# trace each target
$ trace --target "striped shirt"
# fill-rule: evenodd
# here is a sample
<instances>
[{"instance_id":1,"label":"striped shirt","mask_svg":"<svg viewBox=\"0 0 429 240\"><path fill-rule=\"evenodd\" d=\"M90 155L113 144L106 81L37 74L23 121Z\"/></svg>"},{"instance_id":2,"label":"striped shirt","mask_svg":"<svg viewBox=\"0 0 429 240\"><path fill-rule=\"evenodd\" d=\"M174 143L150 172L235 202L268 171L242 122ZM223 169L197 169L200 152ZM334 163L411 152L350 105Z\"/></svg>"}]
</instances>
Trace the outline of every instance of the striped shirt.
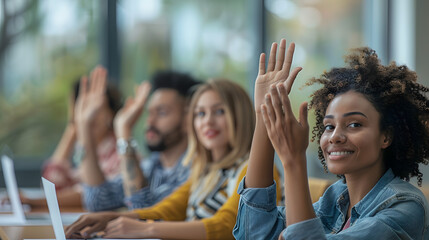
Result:
<instances>
[{"instance_id":1,"label":"striped shirt","mask_svg":"<svg viewBox=\"0 0 429 240\"><path fill-rule=\"evenodd\" d=\"M186 213L187 217L187 221L203 219L212 217L216 213L218 209L222 207L231 195L232 195L237 184L237 179L240 173L247 163L247 161L241 161L240 163L230 168L226 169L222 169L218 170L217 174L216 183L212 190L205 194L203 190L207 187L202 184L206 181L200 181L195 191L192 192L189 198L188 203L187 211Z\"/></svg>"},{"instance_id":2,"label":"striped shirt","mask_svg":"<svg viewBox=\"0 0 429 240\"><path fill-rule=\"evenodd\" d=\"M160 201L174 191L179 186L183 184L187 179L189 175L189 167L183 166L182 163L184 153L175 166L167 169L163 167L160 161L158 152L153 152L148 158L141 162L141 168L145 177L149 184L129 197L125 197L123 189L123 180L121 176L97 186L83 185L83 198L86 208L90 211L101 211L114 209L126 206L130 209L149 207Z\"/></svg>"}]
</instances>

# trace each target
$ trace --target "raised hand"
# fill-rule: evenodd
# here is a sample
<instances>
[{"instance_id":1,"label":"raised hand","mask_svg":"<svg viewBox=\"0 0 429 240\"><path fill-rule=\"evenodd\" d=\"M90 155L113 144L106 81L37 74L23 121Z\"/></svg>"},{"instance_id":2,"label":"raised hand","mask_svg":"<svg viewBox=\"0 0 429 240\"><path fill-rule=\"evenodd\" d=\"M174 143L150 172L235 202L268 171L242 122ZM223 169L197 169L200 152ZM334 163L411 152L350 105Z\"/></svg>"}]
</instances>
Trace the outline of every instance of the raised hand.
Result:
<instances>
[{"instance_id":1,"label":"raised hand","mask_svg":"<svg viewBox=\"0 0 429 240\"><path fill-rule=\"evenodd\" d=\"M103 107L104 104L107 104L106 90L107 82L107 71L103 67L99 66L93 70L90 76L90 80L85 76L82 77L80 85L79 96L76 102L75 111L75 119L78 123L78 126L82 124L88 127L93 124L97 114Z\"/></svg>"},{"instance_id":2,"label":"raised hand","mask_svg":"<svg viewBox=\"0 0 429 240\"><path fill-rule=\"evenodd\" d=\"M287 82L289 92L294 80L298 73L302 68L295 68L290 72L294 52L295 48L295 44L293 43L290 44L285 57L286 45L286 39L281 39L279 51L277 54L277 43L273 43L271 49L267 68L265 65L265 55L263 52L260 56L259 65L259 70L257 78L255 84L255 92L254 96L255 104L255 111L260 113L260 107L264 102L265 94L269 92L269 87L278 83Z\"/></svg>"},{"instance_id":3,"label":"raised hand","mask_svg":"<svg viewBox=\"0 0 429 240\"><path fill-rule=\"evenodd\" d=\"M244 186L254 188L260 188L267 187L273 184L274 150L269 136L261 114L261 105L265 103L265 95L269 92L270 86L274 86L279 83L281 84L285 83L289 92L294 80L301 68L296 68L290 71L295 47L294 43L291 43L285 56L286 48L286 40L282 39L280 43L280 49L277 54L277 43L273 43L271 50L267 67L265 67L265 54L262 53L259 60L259 70L255 85L254 100L256 116L256 125L249 157L249 163Z\"/></svg>"},{"instance_id":4,"label":"raised hand","mask_svg":"<svg viewBox=\"0 0 429 240\"><path fill-rule=\"evenodd\" d=\"M82 77L80 85L79 95L75 107L75 116L78 142L84 149L84 156L79 166L81 177L81 181L86 184L93 186L101 184L105 181L104 174L98 162L97 147L96 142L97 134L95 130L96 129L96 122L99 118L98 117L107 106L108 103L106 94L107 80L107 70L100 66L92 71L89 82L87 77ZM106 122L98 122L97 124L106 125ZM104 118L99 121L106 121Z\"/></svg>"},{"instance_id":5,"label":"raised hand","mask_svg":"<svg viewBox=\"0 0 429 240\"><path fill-rule=\"evenodd\" d=\"M265 102L260 108L261 113L268 136L283 165L284 171L285 205L289 207L286 212L286 222L288 226L309 219L316 218L312 204L308 183L306 160L306 151L309 139L309 127L307 117L307 103L305 102L300 105L299 116L299 120L296 119L293 113L288 95L297 74L301 69L292 72L285 81L270 85L269 93L265 94Z\"/></svg>"},{"instance_id":6,"label":"raised hand","mask_svg":"<svg viewBox=\"0 0 429 240\"><path fill-rule=\"evenodd\" d=\"M273 146L285 168L289 165L303 160L305 165L305 153L308 146L309 138L309 127L307 117L307 102L300 104L299 117L298 121L293 114L288 94L292 85L285 82L270 86L270 92L265 95L265 104L261 105L261 110L263 119L268 135Z\"/></svg>"},{"instance_id":7,"label":"raised hand","mask_svg":"<svg viewBox=\"0 0 429 240\"><path fill-rule=\"evenodd\" d=\"M151 86L148 82L142 82L138 87L135 92L135 98L129 97L126 102L122 109L118 112L114 120L114 126L116 137L119 138L129 139L131 136L131 132L133 127L141 115L149 94Z\"/></svg>"}]
</instances>

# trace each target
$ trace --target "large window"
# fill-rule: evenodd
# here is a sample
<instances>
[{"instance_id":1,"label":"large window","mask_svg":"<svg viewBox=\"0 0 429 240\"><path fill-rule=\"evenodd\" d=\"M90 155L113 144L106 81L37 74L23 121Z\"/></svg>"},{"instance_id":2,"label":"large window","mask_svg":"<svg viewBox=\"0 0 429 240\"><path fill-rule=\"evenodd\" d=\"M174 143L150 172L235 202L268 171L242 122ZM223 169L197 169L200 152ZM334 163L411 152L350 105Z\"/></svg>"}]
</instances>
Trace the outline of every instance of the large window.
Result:
<instances>
[{"instance_id":1,"label":"large window","mask_svg":"<svg viewBox=\"0 0 429 240\"><path fill-rule=\"evenodd\" d=\"M427 6L422 3L398 5L399 1L382 0L378 1L362 0L196 0L51 0L0 0L0 148L6 144L23 166L29 166L38 172L42 161L51 154L60 138L68 117L67 106L71 83L89 72L97 63L105 64L124 95L132 94L136 85L149 78L156 71L162 69L172 69L189 73L202 80L215 77L229 78L245 87L251 96L253 92L253 82L256 76L259 52L268 52L272 42L285 38L296 43L295 66L301 66L305 69L300 73L292 95L293 111L297 112L300 103L309 99L315 87L302 87L309 78L319 76L324 70L343 65L343 57L349 49L366 45L375 48L385 62L398 55L409 52L413 41L425 46L427 37L424 31L416 31L416 40L405 38L395 26L413 29L415 23L423 30L424 11L417 6ZM312 143L308 151L310 176L325 177L317 156L317 143ZM402 59L417 58L416 69L428 72L421 60L426 47L414 54L406 54ZM134 131L138 141L143 144L143 120ZM405 12L406 23L394 16ZM419 14L419 21L413 22L414 11ZM406 39L408 50L401 49ZM406 36L415 34L411 30Z\"/></svg>"},{"instance_id":2,"label":"large window","mask_svg":"<svg viewBox=\"0 0 429 240\"><path fill-rule=\"evenodd\" d=\"M22 165L33 165L38 167L54 150L68 119L67 105L72 83L99 63L104 64L117 75L113 81L119 84L124 95L132 94L136 84L148 79L156 70L167 69L188 72L202 80L214 77L228 78L248 88L247 72L249 63L253 60L249 53L252 49L250 32L251 28L247 24L247 5L245 0L233 1L205 1L189 0L185 1L163 0L80 1L74 0L20 0L14 1L2 0L0 7L6 14L0 16L2 27L10 36L1 36L1 45L8 44L1 49L0 79L0 146L8 146ZM139 143L143 141L142 120L136 130Z\"/></svg>"},{"instance_id":3,"label":"large window","mask_svg":"<svg viewBox=\"0 0 429 240\"><path fill-rule=\"evenodd\" d=\"M252 48L249 33L250 29L246 22L246 0L232 1L189 0L185 1L165 0L148 0L144 1L134 0L122 0L117 4L119 37L121 57L121 86L124 93L131 94L136 84L149 78L156 71L162 69L171 69L189 73L203 81L209 78L218 77L227 78L237 82L247 89L249 88L247 77L248 66L252 59L249 53ZM143 142L143 121L140 121L135 131L135 135L139 142Z\"/></svg>"},{"instance_id":4,"label":"large window","mask_svg":"<svg viewBox=\"0 0 429 240\"><path fill-rule=\"evenodd\" d=\"M219 1L202 1L190 0L184 1L164 0L149 0L145 1L129 0L123 0L118 3L118 20L123 61L122 66L122 80L128 85L130 81L139 82L147 78L156 70L170 68L180 71L186 71L204 80L213 77L225 77L241 83L244 87L248 87L246 76L248 63L252 60L248 53L252 48L250 39L249 28L246 22L246 1L242 0L236 1L223 0Z\"/></svg>"},{"instance_id":5,"label":"large window","mask_svg":"<svg viewBox=\"0 0 429 240\"><path fill-rule=\"evenodd\" d=\"M0 146L8 145L17 158L40 159L47 157L53 150L62 133L67 117L67 104L72 82L95 65L98 61L99 50L97 46L99 6L97 1L57 0L20 0L14 1L2 0L0 7L1 40L0 57Z\"/></svg>"}]
</instances>

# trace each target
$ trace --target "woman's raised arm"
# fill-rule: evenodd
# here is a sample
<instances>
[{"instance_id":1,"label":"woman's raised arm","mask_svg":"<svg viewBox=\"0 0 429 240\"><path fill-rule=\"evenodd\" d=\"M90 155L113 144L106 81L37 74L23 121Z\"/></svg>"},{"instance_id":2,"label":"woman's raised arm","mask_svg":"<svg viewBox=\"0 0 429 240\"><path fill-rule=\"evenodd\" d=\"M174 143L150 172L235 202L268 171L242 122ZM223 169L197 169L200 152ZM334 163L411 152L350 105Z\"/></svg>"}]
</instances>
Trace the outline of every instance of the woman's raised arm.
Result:
<instances>
[{"instance_id":1,"label":"woman's raised arm","mask_svg":"<svg viewBox=\"0 0 429 240\"><path fill-rule=\"evenodd\" d=\"M270 86L285 82L286 84L291 86L296 76L301 69L302 68L296 68L291 71L290 72L295 46L294 42L290 44L286 53L286 39L281 39L280 46L277 54L277 43L273 43L271 49L267 68L265 65L265 54L261 53L259 64L259 70L255 85L254 101L256 116L256 124L250 153L248 169L245 180L245 188L261 188L269 186L273 184L273 167L274 149L268 137L266 129L262 118L260 106L265 103L265 95L269 92ZM288 79L293 79L289 81L285 81Z\"/></svg>"}]
</instances>

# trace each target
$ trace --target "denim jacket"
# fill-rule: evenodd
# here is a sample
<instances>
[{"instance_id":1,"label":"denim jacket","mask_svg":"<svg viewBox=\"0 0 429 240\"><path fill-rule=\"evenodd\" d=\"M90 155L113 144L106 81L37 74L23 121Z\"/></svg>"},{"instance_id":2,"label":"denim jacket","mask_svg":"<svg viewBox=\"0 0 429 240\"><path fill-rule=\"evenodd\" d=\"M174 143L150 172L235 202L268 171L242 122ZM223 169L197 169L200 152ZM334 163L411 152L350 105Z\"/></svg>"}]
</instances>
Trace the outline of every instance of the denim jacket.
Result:
<instances>
[{"instance_id":1,"label":"denim jacket","mask_svg":"<svg viewBox=\"0 0 429 240\"><path fill-rule=\"evenodd\" d=\"M347 212L349 201L347 185L340 180L328 188L322 197L313 206L317 217L291 225L285 229L285 207L277 207L275 199L276 193L275 183L267 188L244 188L244 178L240 184L237 191L241 194L236 224L232 233L236 239L277 239L280 234L286 239L392 239L429 239L428 224L429 224L428 203L421 191L409 183L395 177L390 168L365 197L351 209L351 218L350 227L341 231Z\"/></svg>"}]
</instances>

